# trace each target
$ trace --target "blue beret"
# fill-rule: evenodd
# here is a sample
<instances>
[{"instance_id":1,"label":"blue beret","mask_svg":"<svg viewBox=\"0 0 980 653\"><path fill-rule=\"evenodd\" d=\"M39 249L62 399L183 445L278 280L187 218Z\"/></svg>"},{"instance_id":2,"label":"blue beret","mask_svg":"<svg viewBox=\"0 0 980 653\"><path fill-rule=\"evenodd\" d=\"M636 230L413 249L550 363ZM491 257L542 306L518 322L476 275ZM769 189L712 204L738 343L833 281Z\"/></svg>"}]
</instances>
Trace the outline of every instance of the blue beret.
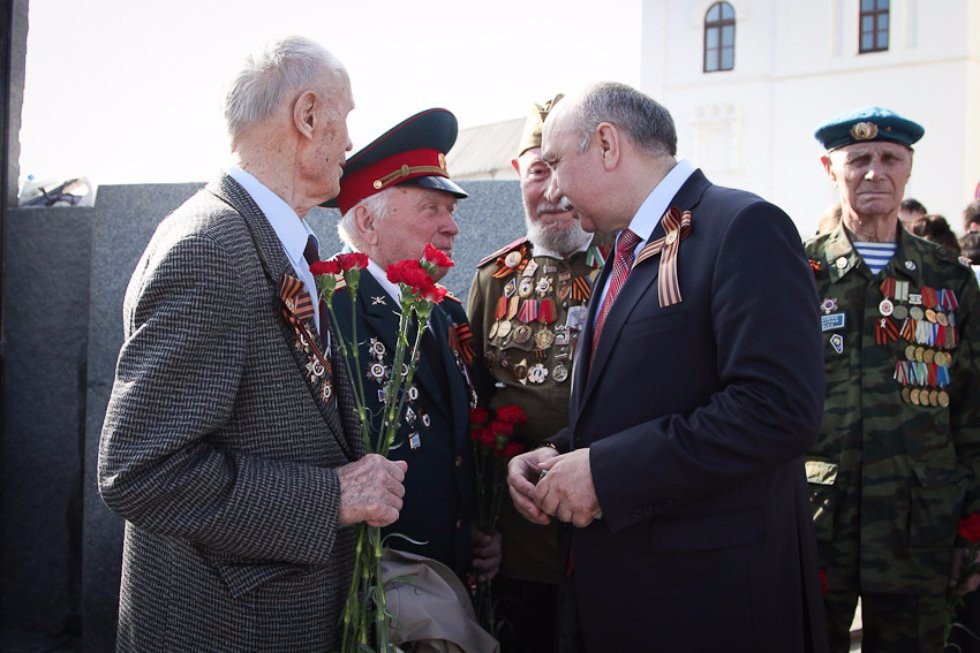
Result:
<instances>
[{"instance_id":1,"label":"blue beret","mask_svg":"<svg viewBox=\"0 0 980 653\"><path fill-rule=\"evenodd\" d=\"M888 141L897 143L910 147L924 135L924 127L888 109L876 106L868 106L849 111L834 118L817 128L814 136L828 151L856 143L872 141Z\"/></svg>"}]
</instances>

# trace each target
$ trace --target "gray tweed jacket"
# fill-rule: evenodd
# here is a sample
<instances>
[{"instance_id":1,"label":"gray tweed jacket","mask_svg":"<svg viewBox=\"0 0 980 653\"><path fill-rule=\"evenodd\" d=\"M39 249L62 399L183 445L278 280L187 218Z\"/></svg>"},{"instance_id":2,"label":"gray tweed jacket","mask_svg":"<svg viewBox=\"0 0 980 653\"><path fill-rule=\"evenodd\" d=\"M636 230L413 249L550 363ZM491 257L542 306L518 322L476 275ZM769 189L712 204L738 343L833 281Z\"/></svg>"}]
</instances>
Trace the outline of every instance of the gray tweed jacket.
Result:
<instances>
[{"instance_id":1,"label":"gray tweed jacket","mask_svg":"<svg viewBox=\"0 0 980 653\"><path fill-rule=\"evenodd\" d=\"M308 357L281 313L279 289L283 274L294 272L270 224L242 187L225 175L196 194L161 223L138 264L127 289L124 305L125 336L101 438L98 478L103 501L126 520L117 648L121 651L321 651L336 648L343 605L351 573L354 529L338 529L339 483L334 469L363 455L349 386L341 364L334 364L334 401L326 402L307 372Z\"/></svg>"}]
</instances>

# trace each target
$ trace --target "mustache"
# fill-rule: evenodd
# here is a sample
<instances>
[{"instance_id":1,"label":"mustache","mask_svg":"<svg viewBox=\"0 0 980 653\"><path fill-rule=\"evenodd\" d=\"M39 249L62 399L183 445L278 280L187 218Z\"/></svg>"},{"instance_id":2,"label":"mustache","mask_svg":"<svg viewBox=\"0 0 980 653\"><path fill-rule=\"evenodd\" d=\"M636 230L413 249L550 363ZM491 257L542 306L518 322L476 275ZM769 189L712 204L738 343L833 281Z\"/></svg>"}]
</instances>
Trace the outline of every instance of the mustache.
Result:
<instances>
[{"instance_id":1,"label":"mustache","mask_svg":"<svg viewBox=\"0 0 980 653\"><path fill-rule=\"evenodd\" d=\"M544 200L540 201L535 208L537 214L539 215L549 213L559 213L569 211L572 207L568 204L567 199L563 197L557 204Z\"/></svg>"}]
</instances>

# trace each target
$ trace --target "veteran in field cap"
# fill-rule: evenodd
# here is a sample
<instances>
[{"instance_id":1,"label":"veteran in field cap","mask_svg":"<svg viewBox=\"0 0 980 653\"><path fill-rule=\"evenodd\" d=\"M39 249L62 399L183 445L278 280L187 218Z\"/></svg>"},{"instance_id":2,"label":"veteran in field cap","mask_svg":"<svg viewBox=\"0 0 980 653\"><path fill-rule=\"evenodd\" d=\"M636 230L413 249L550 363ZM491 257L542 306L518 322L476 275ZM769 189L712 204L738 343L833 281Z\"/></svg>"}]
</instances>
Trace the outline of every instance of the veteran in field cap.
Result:
<instances>
[{"instance_id":1,"label":"veteran in field cap","mask_svg":"<svg viewBox=\"0 0 980 653\"><path fill-rule=\"evenodd\" d=\"M946 588L957 577L965 543L957 538L957 521L980 511L980 396L977 383L980 337L978 288L974 277L950 250L910 235L899 224L898 212L913 167L913 147L925 135L921 124L883 107L865 107L842 114L821 125L814 135L827 152L820 158L826 175L839 192L843 217L836 229L807 241L806 250L816 277L823 335L827 392L821 434L806 463L818 540L819 561L826 578L825 599L832 651L849 651L849 629L859 596L862 606L864 651L943 651ZM980 578L963 579L963 590L973 590Z\"/></svg>"},{"instance_id":2,"label":"veteran in field cap","mask_svg":"<svg viewBox=\"0 0 980 653\"><path fill-rule=\"evenodd\" d=\"M399 123L348 159L335 203L344 215L338 226L340 236L352 250L368 255L367 274L361 274L356 303L353 308L343 288L333 300L338 327L349 343L353 341L355 323L364 392L373 423L372 436L381 432L383 389L391 374L399 324L401 292L386 276L387 267L404 259L420 259L427 242L451 258L459 229L455 216L458 201L468 194L450 178L445 157L455 142L458 129L455 115L441 108L425 110ZM468 429L468 411L476 396L468 369L471 334L461 302L450 294L431 311L430 327L422 339L422 354L413 385L408 389L406 411L389 458L407 461L404 503L398 520L384 532L401 534L388 540L389 547L428 557L448 566L465 582L468 572L493 577L500 563L500 540L473 530L476 505L475 469Z\"/></svg>"},{"instance_id":3,"label":"veteran in field cap","mask_svg":"<svg viewBox=\"0 0 980 653\"><path fill-rule=\"evenodd\" d=\"M567 425L571 362L585 316L593 280L608 253L608 239L584 231L574 213L544 198L552 173L541 157L542 123L563 97L561 93L532 104L512 164L519 176L525 215L526 235L490 253L478 265L468 298L468 312L473 328L477 365L488 371L494 380L492 407L517 403L526 413L529 421L518 428L518 436L531 448ZM497 582L498 607L506 624L500 635L504 651L553 651L559 561L556 525L534 525L521 517L506 496L500 526L504 536L502 573Z\"/></svg>"}]
</instances>

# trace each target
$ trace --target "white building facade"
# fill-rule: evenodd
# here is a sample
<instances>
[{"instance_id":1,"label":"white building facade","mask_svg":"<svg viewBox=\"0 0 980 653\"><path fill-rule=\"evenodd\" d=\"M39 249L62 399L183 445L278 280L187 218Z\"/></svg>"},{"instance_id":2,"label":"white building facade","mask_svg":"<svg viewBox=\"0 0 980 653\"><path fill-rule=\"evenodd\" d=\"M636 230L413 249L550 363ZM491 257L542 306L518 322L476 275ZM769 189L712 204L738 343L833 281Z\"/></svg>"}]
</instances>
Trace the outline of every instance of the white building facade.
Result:
<instances>
[{"instance_id":1,"label":"white building facade","mask_svg":"<svg viewBox=\"0 0 980 653\"><path fill-rule=\"evenodd\" d=\"M980 0L727 0L643 0L641 89L669 108L677 125L680 156L689 159L715 183L750 190L781 206L794 220L804 236L814 233L819 216L838 199L818 160L824 152L812 135L817 125L840 113L864 105L886 106L924 125L926 134L916 146L913 171L905 196L918 198L932 213L942 213L959 233L963 208L972 200L980 182Z\"/></svg>"}]
</instances>

